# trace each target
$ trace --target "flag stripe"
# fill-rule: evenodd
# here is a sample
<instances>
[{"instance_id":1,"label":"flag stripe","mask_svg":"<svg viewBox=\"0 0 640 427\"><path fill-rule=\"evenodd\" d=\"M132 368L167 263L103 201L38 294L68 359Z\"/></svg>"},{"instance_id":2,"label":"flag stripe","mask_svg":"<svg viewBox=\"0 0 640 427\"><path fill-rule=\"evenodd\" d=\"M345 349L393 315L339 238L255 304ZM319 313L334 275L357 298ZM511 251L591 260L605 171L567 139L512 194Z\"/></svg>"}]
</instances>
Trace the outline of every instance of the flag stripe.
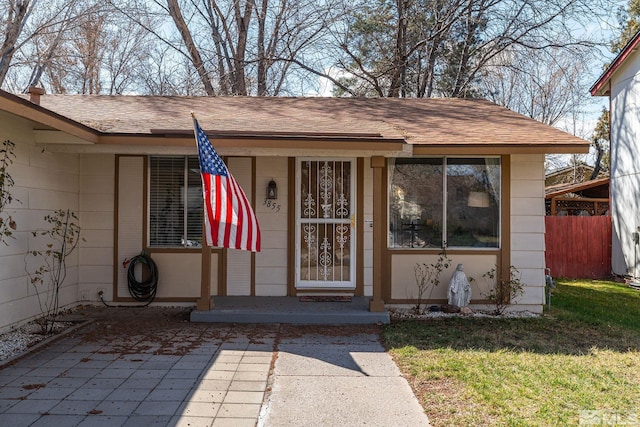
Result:
<instances>
[{"instance_id":1,"label":"flag stripe","mask_svg":"<svg viewBox=\"0 0 640 427\"><path fill-rule=\"evenodd\" d=\"M238 211L238 232L236 236L236 246L245 244L251 240L247 238L250 228L250 224L246 223L248 215L248 202L242 190L238 185L236 181L233 186L237 187Z\"/></svg>"},{"instance_id":2,"label":"flag stripe","mask_svg":"<svg viewBox=\"0 0 640 427\"><path fill-rule=\"evenodd\" d=\"M214 208L212 212L212 216L214 217L214 224L212 236L214 244L217 246L223 246L221 240L224 234L224 230L222 226L224 222L220 220L222 213L223 215L222 198L222 190L220 177L212 176L209 178L212 179L214 184L214 190L215 192L212 196L212 200L215 200ZM226 219L226 212L225 217Z\"/></svg>"},{"instance_id":3,"label":"flag stripe","mask_svg":"<svg viewBox=\"0 0 640 427\"><path fill-rule=\"evenodd\" d=\"M221 205L222 213L221 217L225 218L224 222L222 222L223 226L223 247L231 247L229 243L230 241L230 237L234 227L234 212L237 208L234 204L234 200L233 196L230 192L228 179L224 179L224 183L220 186L224 201Z\"/></svg>"},{"instance_id":4,"label":"flag stripe","mask_svg":"<svg viewBox=\"0 0 640 427\"><path fill-rule=\"evenodd\" d=\"M205 206L205 224L206 242L208 246L213 246L214 242L212 234L212 227L215 222L212 214L213 210L211 198L209 195L211 194L211 184L210 179L208 179L203 176L202 183L203 181L203 190Z\"/></svg>"},{"instance_id":5,"label":"flag stripe","mask_svg":"<svg viewBox=\"0 0 640 427\"><path fill-rule=\"evenodd\" d=\"M232 186L237 187L235 192L238 206L237 213L237 233L235 237L235 243L236 247L241 245L245 242L247 242L246 237L246 227L244 226L246 205L247 203L245 196L241 192L243 191L237 186L237 182L233 181Z\"/></svg>"},{"instance_id":6,"label":"flag stripe","mask_svg":"<svg viewBox=\"0 0 640 427\"><path fill-rule=\"evenodd\" d=\"M235 180L222 160L217 154L206 135L194 118L194 127L196 135L203 185L203 194L206 209L205 222L206 242L211 246L215 246L254 251L260 251L260 231L258 223L250 203L241 187Z\"/></svg>"}]
</instances>

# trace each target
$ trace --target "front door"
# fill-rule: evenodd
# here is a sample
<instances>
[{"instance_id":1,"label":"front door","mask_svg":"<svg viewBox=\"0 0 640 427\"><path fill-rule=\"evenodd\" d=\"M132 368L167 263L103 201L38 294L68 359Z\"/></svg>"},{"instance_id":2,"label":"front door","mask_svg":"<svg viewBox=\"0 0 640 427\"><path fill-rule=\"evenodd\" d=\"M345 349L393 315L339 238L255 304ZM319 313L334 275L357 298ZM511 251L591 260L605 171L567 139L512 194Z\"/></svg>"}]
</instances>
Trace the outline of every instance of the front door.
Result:
<instances>
[{"instance_id":1,"label":"front door","mask_svg":"<svg viewBox=\"0 0 640 427\"><path fill-rule=\"evenodd\" d=\"M355 242L353 236L355 209L354 161L341 159L312 160L308 159L297 160L296 207L296 289L355 289Z\"/></svg>"}]
</instances>

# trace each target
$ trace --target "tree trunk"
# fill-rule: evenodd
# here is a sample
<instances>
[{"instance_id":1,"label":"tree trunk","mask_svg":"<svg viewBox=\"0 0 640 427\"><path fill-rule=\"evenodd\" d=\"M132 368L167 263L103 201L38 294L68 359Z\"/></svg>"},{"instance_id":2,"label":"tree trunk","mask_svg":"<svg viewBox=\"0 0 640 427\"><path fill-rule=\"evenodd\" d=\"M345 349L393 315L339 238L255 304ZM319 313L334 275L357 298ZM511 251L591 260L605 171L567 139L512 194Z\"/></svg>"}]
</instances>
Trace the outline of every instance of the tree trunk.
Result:
<instances>
[{"instance_id":1,"label":"tree trunk","mask_svg":"<svg viewBox=\"0 0 640 427\"><path fill-rule=\"evenodd\" d=\"M246 64L245 60L249 26L253 9L253 1L246 1L244 13L241 11L240 2L238 1L234 1L234 7L236 24L238 33L237 44L233 59L234 67L233 72L235 76L236 87L234 93L238 95L248 95L246 83Z\"/></svg>"},{"instance_id":2,"label":"tree trunk","mask_svg":"<svg viewBox=\"0 0 640 427\"><path fill-rule=\"evenodd\" d=\"M38 58L30 77L29 81L24 90L23 93L28 93L30 87L37 86L39 83L46 68L50 66L53 59L54 55L61 43L66 25L59 30L51 44L47 49L43 58Z\"/></svg>"},{"instance_id":3,"label":"tree trunk","mask_svg":"<svg viewBox=\"0 0 640 427\"><path fill-rule=\"evenodd\" d=\"M440 42L439 40L434 40L428 52L422 87L420 89L419 97L424 97L431 98L433 93L435 78L434 73L437 57L437 47Z\"/></svg>"},{"instance_id":4,"label":"tree trunk","mask_svg":"<svg viewBox=\"0 0 640 427\"><path fill-rule=\"evenodd\" d=\"M267 71L268 69L265 45L265 32L266 18L268 6L268 0L262 0L261 8L259 12L257 12L258 26L258 36L257 40L258 58L257 78L258 90L258 96L267 96Z\"/></svg>"},{"instance_id":5,"label":"tree trunk","mask_svg":"<svg viewBox=\"0 0 640 427\"><path fill-rule=\"evenodd\" d=\"M595 162L593 171L589 179L592 180L596 179L600 173L602 160L604 153L604 148L603 148L601 143L599 142L594 142L594 146L597 152L597 157Z\"/></svg>"},{"instance_id":6,"label":"tree trunk","mask_svg":"<svg viewBox=\"0 0 640 427\"><path fill-rule=\"evenodd\" d=\"M192 36L189 30L182 14L177 0L167 0L167 2L169 13L175 24L189 53L191 61L197 72L204 87L206 93L210 96L215 96L215 91L207 72L200 54L196 46Z\"/></svg>"},{"instance_id":7,"label":"tree trunk","mask_svg":"<svg viewBox=\"0 0 640 427\"><path fill-rule=\"evenodd\" d=\"M9 15L6 20L5 38L0 48L0 86L3 84L8 72L15 50L15 46L32 9L33 5L37 0L31 5L31 0L18 0L15 2L11 0L9 8Z\"/></svg>"},{"instance_id":8,"label":"tree trunk","mask_svg":"<svg viewBox=\"0 0 640 427\"><path fill-rule=\"evenodd\" d=\"M233 67L231 61L231 56L229 53L227 43L220 30L219 25L221 17L217 13L218 11L215 7L215 2L207 2L207 6L206 6L211 33L215 47L217 60L219 85L219 90L222 95L232 95L232 78L230 74Z\"/></svg>"},{"instance_id":9,"label":"tree trunk","mask_svg":"<svg viewBox=\"0 0 640 427\"><path fill-rule=\"evenodd\" d=\"M396 45L394 51L394 55L391 80L388 97L398 97L401 93L401 88L403 89L407 58L406 57L406 38L407 12L408 0L396 0L396 4L398 13L398 20L396 30Z\"/></svg>"}]
</instances>

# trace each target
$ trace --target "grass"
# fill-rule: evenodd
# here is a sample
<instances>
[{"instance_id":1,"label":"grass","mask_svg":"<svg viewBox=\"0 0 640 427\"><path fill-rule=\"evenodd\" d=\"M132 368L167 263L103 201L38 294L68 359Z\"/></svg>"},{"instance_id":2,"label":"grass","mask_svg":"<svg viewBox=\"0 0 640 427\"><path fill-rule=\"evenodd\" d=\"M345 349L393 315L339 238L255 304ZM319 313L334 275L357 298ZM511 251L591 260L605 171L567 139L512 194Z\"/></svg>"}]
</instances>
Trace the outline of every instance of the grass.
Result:
<instances>
[{"instance_id":1,"label":"grass","mask_svg":"<svg viewBox=\"0 0 640 427\"><path fill-rule=\"evenodd\" d=\"M636 426L640 415L640 291L629 289L624 284L602 281L560 281L552 297L552 312L538 318L514 319L472 318L441 318L422 321L402 321L386 326L383 331L385 344L407 378L428 415L433 426L537 426L578 425L581 416L592 416L591 422L602 421L599 425L615 420Z\"/></svg>"}]
</instances>

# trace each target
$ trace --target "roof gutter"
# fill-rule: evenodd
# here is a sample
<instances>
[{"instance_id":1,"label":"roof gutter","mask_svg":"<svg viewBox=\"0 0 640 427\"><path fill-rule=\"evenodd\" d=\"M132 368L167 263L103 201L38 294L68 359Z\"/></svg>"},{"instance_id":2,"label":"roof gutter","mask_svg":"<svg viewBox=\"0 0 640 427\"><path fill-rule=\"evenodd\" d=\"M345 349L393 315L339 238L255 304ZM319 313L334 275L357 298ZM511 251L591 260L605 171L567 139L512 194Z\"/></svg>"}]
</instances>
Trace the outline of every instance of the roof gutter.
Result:
<instances>
[{"instance_id":1,"label":"roof gutter","mask_svg":"<svg viewBox=\"0 0 640 427\"><path fill-rule=\"evenodd\" d=\"M451 155L497 155L520 154L585 154L589 152L589 144L586 140L584 144L474 144L458 144L452 145L448 144L420 145L413 145L413 155L440 155L444 153Z\"/></svg>"},{"instance_id":2,"label":"roof gutter","mask_svg":"<svg viewBox=\"0 0 640 427\"><path fill-rule=\"evenodd\" d=\"M219 135L214 132L206 132L217 150L228 148L261 149L274 149L297 150L303 149L332 150L339 152L357 150L378 152L381 156L385 153L394 153L403 154L412 147L407 144L405 140L400 138L360 137L304 135L239 135L223 134ZM193 133L185 133L183 134L102 134L98 140L98 145L114 145L118 146L127 145L152 146L195 147L195 141Z\"/></svg>"}]
</instances>

